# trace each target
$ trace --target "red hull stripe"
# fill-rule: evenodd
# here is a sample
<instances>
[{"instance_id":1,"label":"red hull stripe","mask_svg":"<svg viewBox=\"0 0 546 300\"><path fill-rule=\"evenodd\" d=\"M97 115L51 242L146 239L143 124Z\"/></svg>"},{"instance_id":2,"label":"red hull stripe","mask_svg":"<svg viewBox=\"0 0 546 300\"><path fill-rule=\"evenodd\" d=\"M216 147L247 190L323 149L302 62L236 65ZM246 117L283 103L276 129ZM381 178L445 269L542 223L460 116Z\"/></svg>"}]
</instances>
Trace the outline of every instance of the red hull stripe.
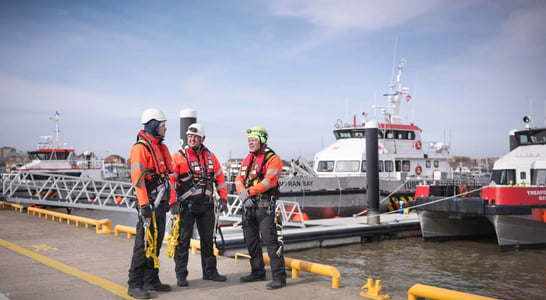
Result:
<instances>
[{"instance_id":1,"label":"red hull stripe","mask_svg":"<svg viewBox=\"0 0 546 300\"><path fill-rule=\"evenodd\" d=\"M412 124L413 125L395 124L389 124L382 123L378 124L378 126L379 129L392 129L411 130L416 130L420 131L422 130L418 127Z\"/></svg>"},{"instance_id":2,"label":"red hull stripe","mask_svg":"<svg viewBox=\"0 0 546 300\"><path fill-rule=\"evenodd\" d=\"M482 199L488 200L489 204L493 204L493 199L495 205L546 205L546 187L484 187L482 191Z\"/></svg>"}]
</instances>

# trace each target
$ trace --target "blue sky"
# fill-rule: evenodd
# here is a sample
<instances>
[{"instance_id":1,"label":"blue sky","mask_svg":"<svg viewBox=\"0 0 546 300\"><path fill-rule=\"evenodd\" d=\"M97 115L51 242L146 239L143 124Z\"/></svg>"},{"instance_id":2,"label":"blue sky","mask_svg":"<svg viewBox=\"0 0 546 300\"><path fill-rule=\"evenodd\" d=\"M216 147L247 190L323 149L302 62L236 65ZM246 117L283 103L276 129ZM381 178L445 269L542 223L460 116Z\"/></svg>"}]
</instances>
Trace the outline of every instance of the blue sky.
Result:
<instances>
[{"instance_id":1,"label":"blue sky","mask_svg":"<svg viewBox=\"0 0 546 300\"><path fill-rule=\"evenodd\" d=\"M425 0L401 1L311 0L166 1L22 1L2 0L0 4L0 124L0 146L10 146L22 150L33 150L42 135L54 135L54 122L49 119L58 109L61 115L61 142L68 142L79 152L90 150L102 157L115 153L127 157L139 129L141 112L148 107L159 107L168 117L166 142L172 153L179 148L179 110L191 108L207 131L206 145L224 162L229 157L240 158L248 152L245 130L254 125L266 126L270 134L270 146L286 160L301 156L312 160L315 153L334 141L332 130L337 119L351 121L353 113L367 112L374 119L373 104L386 104L383 96L392 78L393 62L397 65L402 57L408 60L402 78L413 98L402 110L402 117L422 128L423 141L445 141L451 143L452 154L476 157L496 157L508 152L508 131L523 128L522 116L530 114L536 127L544 125L546 70L546 2L539 0L517 1L477 0L447 1Z\"/></svg>"}]
</instances>

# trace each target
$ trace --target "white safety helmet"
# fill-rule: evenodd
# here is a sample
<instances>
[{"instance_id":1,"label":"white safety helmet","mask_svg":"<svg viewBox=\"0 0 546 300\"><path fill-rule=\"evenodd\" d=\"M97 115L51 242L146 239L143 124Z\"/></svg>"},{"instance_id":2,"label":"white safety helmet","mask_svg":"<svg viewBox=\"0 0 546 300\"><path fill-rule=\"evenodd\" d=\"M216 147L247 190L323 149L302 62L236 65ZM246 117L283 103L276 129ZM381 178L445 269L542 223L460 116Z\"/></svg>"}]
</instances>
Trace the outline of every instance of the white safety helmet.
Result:
<instances>
[{"instance_id":1,"label":"white safety helmet","mask_svg":"<svg viewBox=\"0 0 546 300\"><path fill-rule=\"evenodd\" d=\"M190 134L199 136L203 138L206 134L205 135L205 131L202 125L198 123L192 123L188 128L186 135Z\"/></svg>"},{"instance_id":2,"label":"white safety helmet","mask_svg":"<svg viewBox=\"0 0 546 300\"><path fill-rule=\"evenodd\" d=\"M143 125L154 119L161 122L162 121L166 121L166 117L164 113L158 109L156 108L149 108L143 111L141 120Z\"/></svg>"}]
</instances>

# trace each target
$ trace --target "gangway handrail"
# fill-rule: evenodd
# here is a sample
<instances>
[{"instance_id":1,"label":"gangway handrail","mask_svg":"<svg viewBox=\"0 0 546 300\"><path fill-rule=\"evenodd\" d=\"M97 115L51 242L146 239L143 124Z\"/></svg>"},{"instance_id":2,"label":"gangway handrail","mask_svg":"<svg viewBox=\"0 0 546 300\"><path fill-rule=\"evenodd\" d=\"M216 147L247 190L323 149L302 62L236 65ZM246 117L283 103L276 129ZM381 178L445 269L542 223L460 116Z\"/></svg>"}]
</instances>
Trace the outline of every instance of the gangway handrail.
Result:
<instances>
[{"instance_id":1,"label":"gangway handrail","mask_svg":"<svg viewBox=\"0 0 546 300\"><path fill-rule=\"evenodd\" d=\"M78 208L99 209L117 211L134 211L136 203L136 198L133 185L129 182L96 179L32 171L15 171L6 176L2 176L2 193L8 202L54 206ZM303 215L299 203L291 201L277 200L276 212L278 212L284 225L289 226L305 227ZM222 212L221 217L233 223L233 216L242 216L242 204L237 195L228 195L228 199L232 200L228 207L228 212ZM234 226L238 226L241 220L234 222Z\"/></svg>"},{"instance_id":2,"label":"gangway handrail","mask_svg":"<svg viewBox=\"0 0 546 300\"><path fill-rule=\"evenodd\" d=\"M2 192L4 196L9 202L58 206L100 209L119 211L123 211L134 210L136 197L134 193L134 188L130 182L94 179L57 174L27 171L16 171L7 176L2 176Z\"/></svg>"},{"instance_id":3,"label":"gangway handrail","mask_svg":"<svg viewBox=\"0 0 546 300\"><path fill-rule=\"evenodd\" d=\"M298 202L293 201L281 200L280 199L276 201L276 213L280 214L283 226L294 226L304 228L305 226L303 215L300 206ZM228 206L228 212L223 214L224 216L231 215L242 215L243 211L242 202L237 195L228 195L228 199L234 199L231 205ZM241 221L234 223L233 227L234 226L238 226Z\"/></svg>"}]
</instances>

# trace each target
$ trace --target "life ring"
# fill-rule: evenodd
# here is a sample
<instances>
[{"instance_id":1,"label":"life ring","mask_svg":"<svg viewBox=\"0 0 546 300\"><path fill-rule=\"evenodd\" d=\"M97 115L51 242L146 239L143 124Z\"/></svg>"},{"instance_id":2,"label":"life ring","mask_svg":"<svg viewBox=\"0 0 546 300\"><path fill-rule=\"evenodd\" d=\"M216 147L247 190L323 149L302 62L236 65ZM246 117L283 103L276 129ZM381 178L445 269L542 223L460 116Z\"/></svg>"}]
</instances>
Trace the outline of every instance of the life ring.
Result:
<instances>
[{"instance_id":1,"label":"life ring","mask_svg":"<svg viewBox=\"0 0 546 300\"><path fill-rule=\"evenodd\" d=\"M420 175L422 172L422 168L421 166L417 166L415 169L415 173L418 175Z\"/></svg>"},{"instance_id":2,"label":"life ring","mask_svg":"<svg viewBox=\"0 0 546 300\"><path fill-rule=\"evenodd\" d=\"M422 144L420 140L417 140L414 144L416 149L419 150L422 148Z\"/></svg>"},{"instance_id":3,"label":"life ring","mask_svg":"<svg viewBox=\"0 0 546 300\"><path fill-rule=\"evenodd\" d=\"M460 197L466 197L467 195L467 193L468 191L466 186L459 186L459 193Z\"/></svg>"}]
</instances>

